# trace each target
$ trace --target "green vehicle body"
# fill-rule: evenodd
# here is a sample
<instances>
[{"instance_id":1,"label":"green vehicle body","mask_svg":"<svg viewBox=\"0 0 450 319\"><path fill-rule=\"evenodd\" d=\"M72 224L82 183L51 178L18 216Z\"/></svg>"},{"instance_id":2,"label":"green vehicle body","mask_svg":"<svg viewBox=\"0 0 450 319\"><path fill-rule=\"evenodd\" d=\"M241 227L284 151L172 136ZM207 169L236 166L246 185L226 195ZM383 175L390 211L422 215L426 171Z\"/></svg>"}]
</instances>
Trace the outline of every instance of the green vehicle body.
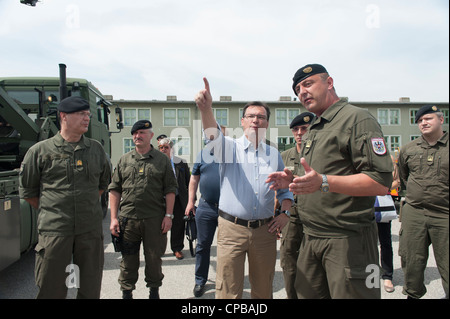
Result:
<instances>
[{"instance_id":1,"label":"green vehicle body","mask_svg":"<svg viewBox=\"0 0 450 319\"><path fill-rule=\"evenodd\" d=\"M37 142L54 136L59 131L59 124L57 118L57 106L62 97L77 95L89 100L92 117L86 136L98 140L103 146L107 154L111 156L111 149L109 117L111 104L92 83L84 79L72 78L65 78L65 65L60 64L60 77L34 77L0 78L0 271L7 267L19 259L22 254L32 249L37 242L37 218L38 212L25 201L19 197L19 172L22 159L29 148ZM101 199L105 215L108 207L108 196L106 193ZM116 108L117 120L117 128L122 129L120 108Z\"/></svg>"}]
</instances>

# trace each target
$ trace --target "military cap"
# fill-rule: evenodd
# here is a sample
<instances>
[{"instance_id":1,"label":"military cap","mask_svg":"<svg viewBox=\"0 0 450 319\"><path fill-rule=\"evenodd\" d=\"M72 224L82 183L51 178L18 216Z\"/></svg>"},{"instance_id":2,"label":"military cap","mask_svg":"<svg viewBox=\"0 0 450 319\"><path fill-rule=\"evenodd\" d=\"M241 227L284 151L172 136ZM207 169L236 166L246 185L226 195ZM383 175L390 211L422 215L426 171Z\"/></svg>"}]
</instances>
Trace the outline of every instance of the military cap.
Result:
<instances>
[{"instance_id":1,"label":"military cap","mask_svg":"<svg viewBox=\"0 0 450 319\"><path fill-rule=\"evenodd\" d=\"M299 69L295 74L293 78L293 85L292 87L294 91L295 95L297 95L295 88L297 85L299 83L305 79L315 74L328 73L326 69L322 65L318 64L308 64Z\"/></svg>"},{"instance_id":2,"label":"military cap","mask_svg":"<svg viewBox=\"0 0 450 319\"><path fill-rule=\"evenodd\" d=\"M415 121L415 123L417 123L421 116L431 113L441 112L439 108L436 107L438 106L432 105L423 105L416 114Z\"/></svg>"},{"instance_id":3,"label":"military cap","mask_svg":"<svg viewBox=\"0 0 450 319\"><path fill-rule=\"evenodd\" d=\"M83 98L78 96L71 96L62 100L57 107L58 111L66 113L72 113L81 111L88 110L90 109L89 102Z\"/></svg>"},{"instance_id":4,"label":"military cap","mask_svg":"<svg viewBox=\"0 0 450 319\"><path fill-rule=\"evenodd\" d=\"M146 120L138 120L133 126L131 130L131 134L133 135L137 130L146 129L148 129L152 128L152 125L150 121Z\"/></svg>"},{"instance_id":5,"label":"military cap","mask_svg":"<svg viewBox=\"0 0 450 319\"><path fill-rule=\"evenodd\" d=\"M157 138L158 142L160 139L167 138L167 135L163 134L162 134L158 136Z\"/></svg>"},{"instance_id":6,"label":"military cap","mask_svg":"<svg viewBox=\"0 0 450 319\"><path fill-rule=\"evenodd\" d=\"M294 127L303 125L310 124L314 118L315 116L315 114L310 112L303 112L295 117L292 121L290 125L290 129L294 128Z\"/></svg>"}]
</instances>

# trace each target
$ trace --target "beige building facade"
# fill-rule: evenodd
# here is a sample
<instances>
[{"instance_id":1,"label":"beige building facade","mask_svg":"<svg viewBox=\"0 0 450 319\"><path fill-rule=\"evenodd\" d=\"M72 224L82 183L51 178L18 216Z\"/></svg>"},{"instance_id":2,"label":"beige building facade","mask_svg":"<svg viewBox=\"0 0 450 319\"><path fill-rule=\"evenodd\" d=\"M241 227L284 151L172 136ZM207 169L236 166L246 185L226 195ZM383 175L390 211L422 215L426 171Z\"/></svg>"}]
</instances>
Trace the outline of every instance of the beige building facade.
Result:
<instances>
[{"instance_id":1,"label":"beige building facade","mask_svg":"<svg viewBox=\"0 0 450 319\"><path fill-rule=\"evenodd\" d=\"M175 155L185 159L192 166L198 153L204 147L200 114L194 101L178 101L176 96L168 96L166 100L113 100L110 95L111 102L122 109L124 128L119 132L115 132L111 134L112 155L111 159L114 166L122 155L134 148L130 131L132 126L137 120L146 119L151 121L155 135L152 144L156 146L156 137L161 134L165 134L174 141L174 149ZM407 98L400 98L399 101L387 102L366 102L348 101L354 105L366 109L376 118L382 127L387 145L393 155L397 149L420 135L418 128L414 122L415 114L420 107L426 104L434 104L444 112L445 119L444 130L448 132L449 124L449 102L412 102ZM262 101L269 105L271 112L269 127L266 137L282 151L292 146L294 142L289 124L295 116L306 110L300 102L289 97L281 97L276 101ZM218 100L213 102L213 109L217 122L226 127L226 134L237 138L243 135L243 131L240 122L243 107L249 101L233 101L231 96L223 96Z\"/></svg>"}]
</instances>

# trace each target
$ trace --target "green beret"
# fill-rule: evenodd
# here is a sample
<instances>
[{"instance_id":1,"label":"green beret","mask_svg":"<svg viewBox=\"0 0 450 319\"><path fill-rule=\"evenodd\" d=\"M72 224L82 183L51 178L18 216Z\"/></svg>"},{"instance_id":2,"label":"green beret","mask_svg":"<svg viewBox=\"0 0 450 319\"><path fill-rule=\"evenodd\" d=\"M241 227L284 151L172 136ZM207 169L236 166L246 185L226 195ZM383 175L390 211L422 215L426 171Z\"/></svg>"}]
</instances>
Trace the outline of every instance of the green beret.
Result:
<instances>
[{"instance_id":1,"label":"green beret","mask_svg":"<svg viewBox=\"0 0 450 319\"><path fill-rule=\"evenodd\" d=\"M290 124L290 129L295 128L293 127L309 124L311 124L315 116L315 114L310 112L303 112L295 117Z\"/></svg>"},{"instance_id":2,"label":"green beret","mask_svg":"<svg viewBox=\"0 0 450 319\"><path fill-rule=\"evenodd\" d=\"M152 125L150 121L146 120L138 120L133 126L131 130L131 135L132 135L138 130L144 129L148 129L152 128Z\"/></svg>"},{"instance_id":3,"label":"green beret","mask_svg":"<svg viewBox=\"0 0 450 319\"><path fill-rule=\"evenodd\" d=\"M434 105L423 105L416 114L415 121L415 123L417 123L421 116L431 113L442 112Z\"/></svg>"},{"instance_id":4,"label":"green beret","mask_svg":"<svg viewBox=\"0 0 450 319\"><path fill-rule=\"evenodd\" d=\"M297 95L296 91L295 89L298 83L311 76L316 74L327 73L328 73L326 69L322 65L318 64L308 64L298 70L295 74L293 78L293 85L292 87L294 91L295 95Z\"/></svg>"},{"instance_id":5,"label":"green beret","mask_svg":"<svg viewBox=\"0 0 450 319\"><path fill-rule=\"evenodd\" d=\"M90 108L89 102L83 98L78 96L71 96L62 100L57 107L58 111L66 113L72 113L87 110L91 109Z\"/></svg>"}]
</instances>

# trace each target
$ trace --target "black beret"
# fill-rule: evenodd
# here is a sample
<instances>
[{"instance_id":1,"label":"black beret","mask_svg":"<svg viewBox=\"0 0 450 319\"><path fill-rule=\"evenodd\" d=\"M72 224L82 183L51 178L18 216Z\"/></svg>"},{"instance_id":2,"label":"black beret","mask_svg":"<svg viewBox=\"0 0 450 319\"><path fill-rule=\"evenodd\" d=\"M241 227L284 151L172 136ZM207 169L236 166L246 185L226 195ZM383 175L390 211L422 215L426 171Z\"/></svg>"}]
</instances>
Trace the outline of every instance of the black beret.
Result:
<instances>
[{"instance_id":1,"label":"black beret","mask_svg":"<svg viewBox=\"0 0 450 319\"><path fill-rule=\"evenodd\" d=\"M315 116L315 114L310 112L303 112L295 117L292 121L290 125L290 129L291 129L294 127L309 124L311 123Z\"/></svg>"},{"instance_id":2,"label":"black beret","mask_svg":"<svg viewBox=\"0 0 450 319\"><path fill-rule=\"evenodd\" d=\"M326 69L322 65L318 64L308 64L299 69L295 74L293 78L293 85L292 87L294 91L295 95L297 95L295 88L297 85L299 83L305 79L315 74L328 73Z\"/></svg>"},{"instance_id":3,"label":"black beret","mask_svg":"<svg viewBox=\"0 0 450 319\"><path fill-rule=\"evenodd\" d=\"M78 96L71 96L62 100L57 107L58 111L68 113L72 113L80 111L89 110L90 108L89 102L83 98Z\"/></svg>"},{"instance_id":4,"label":"black beret","mask_svg":"<svg viewBox=\"0 0 450 319\"><path fill-rule=\"evenodd\" d=\"M138 130L144 129L148 129L152 128L152 125L150 121L146 120L138 120L133 126L131 130L131 135L132 135Z\"/></svg>"},{"instance_id":5,"label":"black beret","mask_svg":"<svg viewBox=\"0 0 450 319\"><path fill-rule=\"evenodd\" d=\"M158 140L163 138L167 138L168 137L164 134L162 134L158 136L157 139Z\"/></svg>"},{"instance_id":6,"label":"black beret","mask_svg":"<svg viewBox=\"0 0 450 319\"><path fill-rule=\"evenodd\" d=\"M416 114L415 121L415 123L417 123L421 116L431 113L441 112L437 106L433 105L423 105Z\"/></svg>"}]
</instances>

